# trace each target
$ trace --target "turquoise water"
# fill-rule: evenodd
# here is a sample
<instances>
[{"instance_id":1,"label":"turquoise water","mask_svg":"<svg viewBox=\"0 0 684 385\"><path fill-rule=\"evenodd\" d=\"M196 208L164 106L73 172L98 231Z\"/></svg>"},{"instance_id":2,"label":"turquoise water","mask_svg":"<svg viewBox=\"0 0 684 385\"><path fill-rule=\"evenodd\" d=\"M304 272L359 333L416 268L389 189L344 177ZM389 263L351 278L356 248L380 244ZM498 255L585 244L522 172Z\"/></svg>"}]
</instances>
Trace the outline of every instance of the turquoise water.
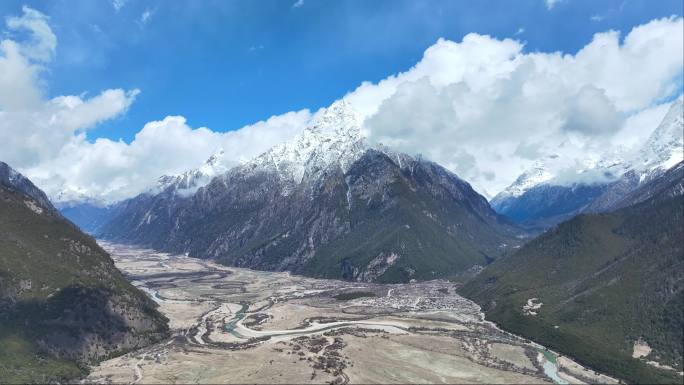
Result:
<instances>
[{"instance_id":1,"label":"turquoise water","mask_svg":"<svg viewBox=\"0 0 684 385\"><path fill-rule=\"evenodd\" d=\"M238 333L237 334L234 330L236 323L245 317L245 313L249 306L250 305L244 304L243 303L241 309L237 312L236 313L234 318L225 325L225 330L230 333L239 338L243 338L243 336Z\"/></svg>"},{"instance_id":2,"label":"turquoise water","mask_svg":"<svg viewBox=\"0 0 684 385\"><path fill-rule=\"evenodd\" d=\"M544 372L555 384L566 385L570 383L560 377L558 373L557 361L555 355L548 351L539 349L538 351L544 355L545 359L543 366Z\"/></svg>"},{"instance_id":3,"label":"turquoise water","mask_svg":"<svg viewBox=\"0 0 684 385\"><path fill-rule=\"evenodd\" d=\"M550 362L550 361L546 360L543 365L544 373L550 378L557 384L565 385L569 384L568 382L563 379L559 377L557 368L556 364Z\"/></svg>"}]
</instances>

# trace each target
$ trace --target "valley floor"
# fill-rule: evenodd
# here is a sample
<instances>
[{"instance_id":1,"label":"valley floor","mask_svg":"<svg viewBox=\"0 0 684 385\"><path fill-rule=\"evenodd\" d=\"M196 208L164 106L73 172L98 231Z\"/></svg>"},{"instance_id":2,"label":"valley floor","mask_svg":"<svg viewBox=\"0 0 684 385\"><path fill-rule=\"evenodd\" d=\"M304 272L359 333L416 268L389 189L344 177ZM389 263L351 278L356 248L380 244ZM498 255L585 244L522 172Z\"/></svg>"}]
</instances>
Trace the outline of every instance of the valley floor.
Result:
<instances>
[{"instance_id":1,"label":"valley floor","mask_svg":"<svg viewBox=\"0 0 684 385\"><path fill-rule=\"evenodd\" d=\"M454 285L444 280L410 284L384 285L305 278L277 272L267 272L225 267L213 262L101 242L130 280L159 303L161 312L169 318L173 336L166 341L101 363L93 368L86 382L109 383L472 383L577 383L589 382L616 383L614 379L598 374L526 340L502 331L484 319L478 305L455 294Z\"/></svg>"}]
</instances>

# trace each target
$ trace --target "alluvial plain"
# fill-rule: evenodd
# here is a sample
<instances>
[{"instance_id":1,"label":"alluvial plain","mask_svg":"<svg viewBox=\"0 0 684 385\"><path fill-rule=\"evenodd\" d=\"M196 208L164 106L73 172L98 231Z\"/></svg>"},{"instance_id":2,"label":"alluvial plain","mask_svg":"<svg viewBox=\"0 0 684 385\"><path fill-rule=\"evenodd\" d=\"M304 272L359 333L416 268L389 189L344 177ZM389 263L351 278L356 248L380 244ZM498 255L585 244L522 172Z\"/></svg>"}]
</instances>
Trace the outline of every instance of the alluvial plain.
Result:
<instances>
[{"instance_id":1,"label":"alluvial plain","mask_svg":"<svg viewBox=\"0 0 684 385\"><path fill-rule=\"evenodd\" d=\"M102 242L103 246L110 252L117 265L133 283L151 296L159 305L160 311L169 318L172 335L168 340L101 363L93 368L87 381L101 383L367 383L371 382L392 383L552 383L541 346L500 330L492 323L485 321L478 305L456 294L454 284L442 280L417 283L388 285L307 278L280 272L267 272L228 267L209 261ZM573 374L553 366L559 379L569 383L615 381L592 371L574 369Z\"/></svg>"}]
</instances>

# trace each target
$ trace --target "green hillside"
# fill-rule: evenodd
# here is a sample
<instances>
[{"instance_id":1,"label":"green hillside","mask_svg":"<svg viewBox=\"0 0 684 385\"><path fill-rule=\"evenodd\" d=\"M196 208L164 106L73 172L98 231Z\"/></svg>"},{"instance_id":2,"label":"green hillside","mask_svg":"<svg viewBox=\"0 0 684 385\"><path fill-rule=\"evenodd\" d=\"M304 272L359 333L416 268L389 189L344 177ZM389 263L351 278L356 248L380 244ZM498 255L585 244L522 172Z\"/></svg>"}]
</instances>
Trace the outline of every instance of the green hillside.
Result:
<instances>
[{"instance_id":1,"label":"green hillside","mask_svg":"<svg viewBox=\"0 0 684 385\"><path fill-rule=\"evenodd\" d=\"M682 370L682 347L684 323L684 266L682 196L658 197L609 214L581 215L558 226L523 247L517 252L492 264L461 289L461 293L482 305L488 318L511 331L528 337L555 350L571 356L597 370L614 375L633 383L682 383L682 377L673 371L657 369L631 357L634 342L642 337L654 350L646 358ZM538 298L543 304L536 315L525 315L522 308L530 298Z\"/></svg>"},{"instance_id":2,"label":"green hillside","mask_svg":"<svg viewBox=\"0 0 684 385\"><path fill-rule=\"evenodd\" d=\"M392 201L391 205L373 202L369 204L361 199L354 199L351 212L346 210L343 194L338 212L349 223L350 231L320 248L305 266L304 272L310 275L331 278L340 278L340 265L348 267L341 278L352 279L356 274L351 269L365 268L365 273L378 275L373 280L386 283L407 282L411 279L422 280L452 277L475 265L485 265L504 252L498 246L505 242L516 242L511 236L505 233L505 225L498 226L489 218L478 217L477 212L462 202L447 199L438 200L426 191L412 186L410 180L398 178L385 187L384 198ZM387 261L391 254L396 257L395 261L391 258Z\"/></svg>"},{"instance_id":3,"label":"green hillside","mask_svg":"<svg viewBox=\"0 0 684 385\"><path fill-rule=\"evenodd\" d=\"M77 378L86 372L86 364L100 360L161 339L168 331L165 318L156 309L156 304L126 281L106 252L92 239L49 207L42 207L37 201L10 187L0 184L0 383L54 382Z\"/></svg>"}]
</instances>

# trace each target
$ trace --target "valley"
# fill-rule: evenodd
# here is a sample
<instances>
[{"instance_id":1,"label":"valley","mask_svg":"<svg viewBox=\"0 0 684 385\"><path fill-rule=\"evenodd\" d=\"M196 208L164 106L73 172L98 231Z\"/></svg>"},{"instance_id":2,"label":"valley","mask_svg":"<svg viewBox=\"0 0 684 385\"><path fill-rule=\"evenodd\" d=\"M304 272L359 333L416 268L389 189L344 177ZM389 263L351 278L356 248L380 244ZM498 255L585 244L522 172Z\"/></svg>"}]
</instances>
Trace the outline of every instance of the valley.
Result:
<instances>
[{"instance_id":1,"label":"valley","mask_svg":"<svg viewBox=\"0 0 684 385\"><path fill-rule=\"evenodd\" d=\"M684 384L684 1L580 1L553 0L501 1L397 0L144 1L136 0L0 1L0 384L441 384Z\"/></svg>"},{"instance_id":2,"label":"valley","mask_svg":"<svg viewBox=\"0 0 684 385\"><path fill-rule=\"evenodd\" d=\"M209 261L101 242L125 276L159 304L159 309L169 320L172 336L161 342L100 363L93 367L86 381L100 383L390 383L575 383L590 382L617 383L613 379L596 373L524 339L502 331L484 319L479 306L455 293L455 284L443 280L391 285L306 278L283 272L268 272L228 267Z\"/></svg>"}]
</instances>

